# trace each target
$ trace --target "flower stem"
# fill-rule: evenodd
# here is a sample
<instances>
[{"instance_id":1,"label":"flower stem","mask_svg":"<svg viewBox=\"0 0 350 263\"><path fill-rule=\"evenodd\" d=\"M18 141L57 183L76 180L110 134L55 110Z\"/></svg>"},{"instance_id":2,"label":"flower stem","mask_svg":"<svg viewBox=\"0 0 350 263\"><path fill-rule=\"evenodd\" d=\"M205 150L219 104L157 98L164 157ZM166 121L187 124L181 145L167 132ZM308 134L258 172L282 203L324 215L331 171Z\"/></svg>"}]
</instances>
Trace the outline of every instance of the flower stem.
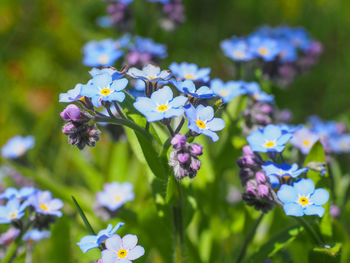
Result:
<instances>
[{"instance_id":1,"label":"flower stem","mask_svg":"<svg viewBox=\"0 0 350 263\"><path fill-rule=\"evenodd\" d=\"M253 239L255 235L256 231L262 220L264 215L264 213L261 213L261 214L251 229L246 238L241 249L238 257L236 261L236 263L241 263L245 255L246 251L248 247L248 246Z\"/></svg>"},{"instance_id":2,"label":"flower stem","mask_svg":"<svg viewBox=\"0 0 350 263\"><path fill-rule=\"evenodd\" d=\"M177 204L173 206L173 215L175 231L176 236L175 239L175 262L178 263L185 263L185 256L184 235L183 223L182 204L182 192L180 183L177 180L176 182L178 193L178 202Z\"/></svg>"},{"instance_id":3,"label":"flower stem","mask_svg":"<svg viewBox=\"0 0 350 263\"><path fill-rule=\"evenodd\" d=\"M4 263L9 263L13 262L16 256L17 251L20 244L22 240L22 238L24 234L27 230L29 226L25 227L27 228L21 229L20 233L11 245L7 250L5 256L1 262Z\"/></svg>"},{"instance_id":4,"label":"flower stem","mask_svg":"<svg viewBox=\"0 0 350 263\"><path fill-rule=\"evenodd\" d=\"M320 244L324 243L323 238L323 237L318 234L311 226L303 217L295 217L298 222L308 231L310 235L313 239L315 243L319 245Z\"/></svg>"}]
</instances>

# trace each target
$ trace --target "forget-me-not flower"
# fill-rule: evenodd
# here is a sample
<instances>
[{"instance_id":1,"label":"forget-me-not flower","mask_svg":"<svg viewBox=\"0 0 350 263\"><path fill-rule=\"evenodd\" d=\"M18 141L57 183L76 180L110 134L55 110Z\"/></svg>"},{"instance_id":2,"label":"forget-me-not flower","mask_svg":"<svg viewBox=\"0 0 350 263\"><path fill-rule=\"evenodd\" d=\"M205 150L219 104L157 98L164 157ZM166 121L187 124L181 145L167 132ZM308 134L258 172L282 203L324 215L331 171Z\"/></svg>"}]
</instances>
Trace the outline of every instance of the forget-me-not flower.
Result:
<instances>
[{"instance_id":1,"label":"forget-me-not flower","mask_svg":"<svg viewBox=\"0 0 350 263\"><path fill-rule=\"evenodd\" d=\"M350 134L345 134L343 135L342 135L330 137L329 142L329 146L332 152L339 153L350 153Z\"/></svg>"},{"instance_id":2,"label":"forget-me-not flower","mask_svg":"<svg viewBox=\"0 0 350 263\"><path fill-rule=\"evenodd\" d=\"M130 76L137 79L141 79L145 81L157 82L158 81L168 81L171 77L171 71L167 70L163 70L161 71L160 67L156 66L157 65L148 64L140 70L134 67L129 69L127 73Z\"/></svg>"},{"instance_id":3,"label":"forget-me-not flower","mask_svg":"<svg viewBox=\"0 0 350 263\"><path fill-rule=\"evenodd\" d=\"M1 148L1 153L4 158L14 159L18 158L22 156L30 149L34 147L35 141L34 137L32 136L23 137L21 136L15 136L7 141L5 145Z\"/></svg>"},{"instance_id":4,"label":"forget-me-not flower","mask_svg":"<svg viewBox=\"0 0 350 263\"><path fill-rule=\"evenodd\" d=\"M200 105L195 109L193 105L189 104L184 107L186 116L188 120L188 128L195 132L199 134L203 134L210 137L215 143L219 138L215 132L221 130L225 127L225 123L223 119L219 118L214 118L214 109L210 106L206 106Z\"/></svg>"},{"instance_id":5,"label":"forget-me-not flower","mask_svg":"<svg viewBox=\"0 0 350 263\"><path fill-rule=\"evenodd\" d=\"M32 195L37 191L34 187L22 187L22 188L18 190L12 187L8 187L1 195L0 193L0 199L9 199L16 198L20 200L24 200L31 196Z\"/></svg>"},{"instance_id":6,"label":"forget-me-not flower","mask_svg":"<svg viewBox=\"0 0 350 263\"><path fill-rule=\"evenodd\" d=\"M214 95L212 91L209 87L205 86L203 86L198 89L196 89L196 87L193 81L189 80L181 81L177 81L173 79L171 79L170 82L171 83L181 92L185 94L189 95L196 98L204 99L208 99L213 97Z\"/></svg>"},{"instance_id":7,"label":"forget-me-not flower","mask_svg":"<svg viewBox=\"0 0 350 263\"><path fill-rule=\"evenodd\" d=\"M304 154L308 154L315 142L320 139L318 135L313 132L309 129L305 127L304 127L295 131L295 132L292 139L291 140L291 144L300 149L300 151Z\"/></svg>"},{"instance_id":8,"label":"forget-me-not flower","mask_svg":"<svg viewBox=\"0 0 350 263\"><path fill-rule=\"evenodd\" d=\"M82 89L81 94L88 97L92 99L92 102L95 107L99 107L102 105L102 101L106 101L113 102L113 101L122 102L125 98L125 94L121 91L128 85L128 79L124 78L113 80L111 75L108 73L101 73L103 74L98 74L94 76L92 80L90 80L88 84Z\"/></svg>"},{"instance_id":9,"label":"forget-me-not flower","mask_svg":"<svg viewBox=\"0 0 350 263\"><path fill-rule=\"evenodd\" d=\"M254 35L253 35L248 39L249 45L252 51L252 53L259 57L260 57L265 61L271 61L275 59L280 52L280 48L278 42L275 40L270 38L262 37L256 34Z\"/></svg>"},{"instance_id":10,"label":"forget-me-not flower","mask_svg":"<svg viewBox=\"0 0 350 263\"><path fill-rule=\"evenodd\" d=\"M107 73L112 77L112 81L122 78L125 75L114 68L112 67L105 67L100 69L98 68L94 68L89 71L89 74L93 77L100 74Z\"/></svg>"},{"instance_id":11,"label":"forget-me-not flower","mask_svg":"<svg viewBox=\"0 0 350 263\"><path fill-rule=\"evenodd\" d=\"M133 190L133 186L132 184L127 182L125 183L112 182L104 185L104 190L101 192L97 193L96 197L97 201L98 204L109 209L110 211L114 211L121 207L124 204L129 201L133 201L135 196Z\"/></svg>"},{"instance_id":12,"label":"forget-me-not flower","mask_svg":"<svg viewBox=\"0 0 350 263\"><path fill-rule=\"evenodd\" d=\"M300 179L291 186L286 184L282 185L280 189L277 193L277 196L283 204L284 211L288 215L295 216L312 215L316 215L322 217L325 211L325 210L322 206L327 202L329 198L329 194L327 190L320 188L315 190L314 182L310 179Z\"/></svg>"},{"instance_id":13,"label":"forget-me-not flower","mask_svg":"<svg viewBox=\"0 0 350 263\"><path fill-rule=\"evenodd\" d=\"M164 87L152 93L151 98L143 97L138 97L135 102L134 107L145 116L148 122L158 121L163 119L168 118L176 117L181 115L185 112L182 108L186 102L187 98L183 96L178 96L173 99L173 93L169 86L164 86Z\"/></svg>"},{"instance_id":14,"label":"forget-me-not flower","mask_svg":"<svg viewBox=\"0 0 350 263\"><path fill-rule=\"evenodd\" d=\"M134 260L144 255L145 251L143 247L137 244L138 240L137 236L129 234L122 238L118 235L114 235L106 240L106 250L102 250L102 257L103 263L113 263L117 262L124 263L130 263Z\"/></svg>"},{"instance_id":15,"label":"forget-me-not flower","mask_svg":"<svg viewBox=\"0 0 350 263\"><path fill-rule=\"evenodd\" d=\"M274 96L261 91L259 84L256 82L241 82L246 93L246 94L250 95L253 99L259 102L263 102L272 103L274 102Z\"/></svg>"},{"instance_id":16,"label":"forget-me-not flower","mask_svg":"<svg viewBox=\"0 0 350 263\"><path fill-rule=\"evenodd\" d=\"M120 58L124 54L123 51L118 49L115 41L111 39L106 39L99 42L95 41L91 41L86 44L83 49L84 55L83 63L87 66L97 67L102 66L112 66L116 60Z\"/></svg>"},{"instance_id":17,"label":"forget-me-not flower","mask_svg":"<svg viewBox=\"0 0 350 263\"><path fill-rule=\"evenodd\" d=\"M25 214L24 211L28 206L29 205L26 201L21 204L20 200L16 198L13 198L8 201L6 205L2 206L0 206L0 224L3 224L10 223L14 220L22 218Z\"/></svg>"},{"instance_id":18,"label":"forget-me-not flower","mask_svg":"<svg viewBox=\"0 0 350 263\"><path fill-rule=\"evenodd\" d=\"M165 58L167 55L167 50L165 45L154 42L152 39L138 36L134 36L134 45L130 46L130 50L140 52L138 53L151 54L152 56L156 56L160 58Z\"/></svg>"},{"instance_id":19,"label":"forget-me-not flower","mask_svg":"<svg viewBox=\"0 0 350 263\"><path fill-rule=\"evenodd\" d=\"M263 128L264 129L259 129L252 132L247 138L247 140L252 150L256 152L271 152L269 151L277 152L281 152L285 149L285 144L291 139L293 135L288 133L283 133L280 127L276 125L270 124Z\"/></svg>"},{"instance_id":20,"label":"forget-me-not flower","mask_svg":"<svg viewBox=\"0 0 350 263\"><path fill-rule=\"evenodd\" d=\"M81 94L82 87L86 85L84 85L79 83L74 87L74 89L69 90L65 93L63 93L59 94L59 102L68 103L74 102L80 100L78 99L82 99L83 97Z\"/></svg>"},{"instance_id":21,"label":"forget-me-not flower","mask_svg":"<svg viewBox=\"0 0 350 263\"><path fill-rule=\"evenodd\" d=\"M88 235L83 237L77 245L79 246L83 253L85 253L91 249L99 247L102 243L104 241L113 236L118 229L124 225L124 223L120 222L113 228L113 224L109 224L107 228L103 230L99 231L100 232L96 235Z\"/></svg>"},{"instance_id":22,"label":"forget-me-not flower","mask_svg":"<svg viewBox=\"0 0 350 263\"><path fill-rule=\"evenodd\" d=\"M240 38L234 37L233 38L225 40L221 42L221 49L224 51L225 55L235 61L248 61L254 58L254 56L251 52L249 46L247 42L244 38Z\"/></svg>"},{"instance_id":23,"label":"forget-me-not flower","mask_svg":"<svg viewBox=\"0 0 350 263\"><path fill-rule=\"evenodd\" d=\"M51 232L46 230L39 231L41 230L38 229L33 229L28 231L24 234L23 239L25 241L37 242L43 239L49 238L51 236Z\"/></svg>"},{"instance_id":24,"label":"forget-me-not flower","mask_svg":"<svg viewBox=\"0 0 350 263\"><path fill-rule=\"evenodd\" d=\"M186 79L194 81L197 81L208 82L210 77L209 76L211 69L209 68L201 68L200 70L196 64L192 63L183 62L179 64L174 62L169 67L169 68L172 72L174 76L181 80L186 80Z\"/></svg>"},{"instance_id":25,"label":"forget-me-not flower","mask_svg":"<svg viewBox=\"0 0 350 263\"><path fill-rule=\"evenodd\" d=\"M53 199L50 191L38 191L37 193L31 196L28 200L29 203L34 207L36 212L40 214L58 216L56 217L61 217L63 213L59 210L63 207L63 202L59 199Z\"/></svg>"},{"instance_id":26,"label":"forget-me-not flower","mask_svg":"<svg viewBox=\"0 0 350 263\"><path fill-rule=\"evenodd\" d=\"M211 81L211 83L210 87L213 92L222 99L224 103L228 103L235 97L245 93L245 91L242 86L241 82L237 81L229 81L225 83L221 80L219 79L215 79Z\"/></svg>"}]
</instances>

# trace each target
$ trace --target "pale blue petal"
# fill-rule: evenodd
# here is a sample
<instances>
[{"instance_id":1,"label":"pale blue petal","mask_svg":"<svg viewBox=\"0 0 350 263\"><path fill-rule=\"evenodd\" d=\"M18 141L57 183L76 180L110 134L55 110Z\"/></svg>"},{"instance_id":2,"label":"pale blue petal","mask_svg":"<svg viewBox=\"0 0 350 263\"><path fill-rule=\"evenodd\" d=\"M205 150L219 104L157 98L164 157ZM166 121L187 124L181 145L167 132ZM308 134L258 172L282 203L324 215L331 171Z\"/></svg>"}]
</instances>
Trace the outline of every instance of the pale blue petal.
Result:
<instances>
[{"instance_id":1,"label":"pale blue petal","mask_svg":"<svg viewBox=\"0 0 350 263\"><path fill-rule=\"evenodd\" d=\"M223 129L224 129L225 125L225 123L223 119L219 118L215 118L211 120L212 121L207 122L206 126L209 130L214 131L219 131Z\"/></svg>"},{"instance_id":2,"label":"pale blue petal","mask_svg":"<svg viewBox=\"0 0 350 263\"><path fill-rule=\"evenodd\" d=\"M310 202L311 202L316 205L323 205L328 202L329 198L329 192L327 190L320 188L321 189L316 189L312 195L310 197Z\"/></svg>"},{"instance_id":3,"label":"pale blue petal","mask_svg":"<svg viewBox=\"0 0 350 263\"><path fill-rule=\"evenodd\" d=\"M298 195L298 194L295 189L291 186L284 184L283 184L278 192L277 191L277 196L281 202L286 203L293 202L297 201Z\"/></svg>"},{"instance_id":4,"label":"pale blue petal","mask_svg":"<svg viewBox=\"0 0 350 263\"><path fill-rule=\"evenodd\" d=\"M169 101L169 106L173 108L177 108L183 106L187 101L189 99L183 96L179 96L175 97L170 103Z\"/></svg>"},{"instance_id":5,"label":"pale blue petal","mask_svg":"<svg viewBox=\"0 0 350 263\"><path fill-rule=\"evenodd\" d=\"M114 263L118 262L119 263L118 257L117 253L109 250L103 250L101 255L102 257L102 259L103 263Z\"/></svg>"},{"instance_id":6,"label":"pale blue petal","mask_svg":"<svg viewBox=\"0 0 350 263\"><path fill-rule=\"evenodd\" d=\"M314 182L310 179L301 179L299 180L293 184L294 189L301 195L304 196L306 196L313 193L315 189Z\"/></svg>"},{"instance_id":7,"label":"pale blue petal","mask_svg":"<svg viewBox=\"0 0 350 263\"><path fill-rule=\"evenodd\" d=\"M154 92L151 96L151 100L158 105L160 105L167 104L173 97L173 93L169 86L166 86Z\"/></svg>"},{"instance_id":8,"label":"pale blue petal","mask_svg":"<svg viewBox=\"0 0 350 263\"><path fill-rule=\"evenodd\" d=\"M146 76L157 76L160 72L160 68L157 66L150 64L149 64L144 67L143 68L142 70Z\"/></svg>"},{"instance_id":9,"label":"pale blue petal","mask_svg":"<svg viewBox=\"0 0 350 263\"><path fill-rule=\"evenodd\" d=\"M83 253L85 253L90 250L99 246L97 243L97 237L93 235L89 235L84 237L83 237L77 245L79 246Z\"/></svg>"},{"instance_id":10,"label":"pale blue petal","mask_svg":"<svg viewBox=\"0 0 350 263\"><path fill-rule=\"evenodd\" d=\"M93 79L93 82L94 86L101 88L109 87L109 86L112 81L112 77L107 73L103 73L103 74L96 75Z\"/></svg>"},{"instance_id":11,"label":"pale blue petal","mask_svg":"<svg viewBox=\"0 0 350 263\"><path fill-rule=\"evenodd\" d=\"M197 115L200 120L207 121L213 119L214 115L214 111L212 107L211 106L207 106L203 108L198 109L199 105L197 108Z\"/></svg>"},{"instance_id":12,"label":"pale blue petal","mask_svg":"<svg viewBox=\"0 0 350 263\"><path fill-rule=\"evenodd\" d=\"M284 144L288 142L293 136L293 135L288 133L286 134L285 134L278 138L276 142L278 143L276 144Z\"/></svg>"},{"instance_id":13,"label":"pale blue petal","mask_svg":"<svg viewBox=\"0 0 350 263\"><path fill-rule=\"evenodd\" d=\"M278 188L280 186L280 182L277 176L273 175L267 175L267 177L268 177L272 188L275 189L273 188Z\"/></svg>"},{"instance_id":14,"label":"pale blue petal","mask_svg":"<svg viewBox=\"0 0 350 263\"><path fill-rule=\"evenodd\" d=\"M115 91L114 93L113 91L113 93L109 95L104 98L105 101L114 101L123 102L125 98L125 94L122 92Z\"/></svg>"},{"instance_id":15,"label":"pale blue petal","mask_svg":"<svg viewBox=\"0 0 350 263\"><path fill-rule=\"evenodd\" d=\"M273 140L281 136L281 131L279 127L275 125L270 124L265 127L263 131L264 135L265 138L269 140Z\"/></svg>"},{"instance_id":16,"label":"pale blue petal","mask_svg":"<svg viewBox=\"0 0 350 263\"><path fill-rule=\"evenodd\" d=\"M298 204L294 203L287 203L285 204L284 204L283 208L286 214L286 215L295 216L303 216L304 214L302 206Z\"/></svg>"},{"instance_id":17,"label":"pale blue petal","mask_svg":"<svg viewBox=\"0 0 350 263\"><path fill-rule=\"evenodd\" d=\"M112 250L118 251L121 248L122 244L122 240L120 236L118 235L113 235L113 236L107 239L105 243L107 249Z\"/></svg>"},{"instance_id":18,"label":"pale blue petal","mask_svg":"<svg viewBox=\"0 0 350 263\"><path fill-rule=\"evenodd\" d=\"M143 72L140 70L134 67L132 68L130 68L127 73L129 76L130 74L130 76L135 78L140 76L144 76Z\"/></svg>"},{"instance_id":19,"label":"pale blue petal","mask_svg":"<svg viewBox=\"0 0 350 263\"><path fill-rule=\"evenodd\" d=\"M212 140L214 142L218 141L219 139L218 135L214 132L206 129L202 129L202 133L205 135L209 136Z\"/></svg>"},{"instance_id":20,"label":"pale blue petal","mask_svg":"<svg viewBox=\"0 0 350 263\"><path fill-rule=\"evenodd\" d=\"M325 211L325 210L322 206L314 205L310 205L306 207L305 206L304 213L307 215L318 215L316 216L322 217Z\"/></svg>"},{"instance_id":21,"label":"pale blue petal","mask_svg":"<svg viewBox=\"0 0 350 263\"><path fill-rule=\"evenodd\" d=\"M127 250L129 250L133 248L137 245L138 239L136 235L133 235L129 234L125 236L122 239L122 247Z\"/></svg>"},{"instance_id":22,"label":"pale blue petal","mask_svg":"<svg viewBox=\"0 0 350 263\"><path fill-rule=\"evenodd\" d=\"M113 89L117 91L121 91L121 90L125 89L126 85L127 87L128 81L126 78L121 78L123 79L119 79L112 82L111 87Z\"/></svg>"},{"instance_id":23,"label":"pale blue petal","mask_svg":"<svg viewBox=\"0 0 350 263\"><path fill-rule=\"evenodd\" d=\"M128 252L127 257L130 260L134 260L144 255L145 251L143 247L138 245Z\"/></svg>"},{"instance_id":24,"label":"pale blue petal","mask_svg":"<svg viewBox=\"0 0 350 263\"><path fill-rule=\"evenodd\" d=\"M133 104L136 109L142 113L143 113L156 110L156 106L154 102L149 98L145 97L138 97L135 103Z\"/></svg>"},{"instance_id":25,"label":"pale blue petal","mask_svg":"<svg viewBox=\"0 0 350 263\"><path fill-rule=\"evenodd\" d=\"M148 113L144 114L148 122L152 122L157 121L164 119L164 114L161 112L146 112Z\"/></svg>"},{"instance_id":26,"label":"pale blue petal","mask_svg":"<svg viewBox=\"0 0 350 263\"><path fill-rule=\"evenodd\" d=\"M164 112L164 117L167 118L177 117L183 114L185 112L183 111L185 110L181 109L172 108Z\"/></svg>"},{"instance_id":27,"label":"pale blue petal","mask_svg":"<svg viewBox=\"0 0 350 263\"><path fill-rule=\"evenodd\" d=\"M192 104L188 104L184 106L185 114L188 119L190 123L193 122L195 122L197 119L197 112L193 105Z\"/></svg>"}]
</instances>

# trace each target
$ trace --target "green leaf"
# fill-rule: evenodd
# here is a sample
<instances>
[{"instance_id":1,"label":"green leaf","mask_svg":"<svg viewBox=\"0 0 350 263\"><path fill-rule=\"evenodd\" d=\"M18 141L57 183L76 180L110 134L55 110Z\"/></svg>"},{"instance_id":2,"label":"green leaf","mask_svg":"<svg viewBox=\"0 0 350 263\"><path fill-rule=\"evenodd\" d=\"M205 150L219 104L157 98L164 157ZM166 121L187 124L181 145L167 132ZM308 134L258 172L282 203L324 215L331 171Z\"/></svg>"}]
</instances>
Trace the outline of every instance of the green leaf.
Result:
<instances>
[{"instance_id":1,"label":"green leaf","mask_svg":"<svg viewBox=\"0 0 350 263\"><path fill-rule=\"evenodd\" d=\"M96 235L96 233L89 222L83 211L74 197L72 196L73 201L79 213L79 214L83 221L85 225L89 231L92 235Z\"/></svg>"},{"instance_id":2,"label":"green leaf","mask_svg":"<svg viewBox=\"0 0 350 263\"><path fill-rule=\"evenodd\" d=\"M320 141L317 141L313 146L310 151L308 155L306 157L304 164L305 167L307 167L309 163L313 162L320 163L326 163L325 154L324 148L323 147ZM315 185L319 182L322 178L319 172L309 169L307 176L314 181ZM326 172L326 173L323 177L327 178L328 176L328 172Z\"/></svg>"},{"instance_id":3,"label":"green leaf","mask_svg":"<svg viewBox=\"0 0 350 263\"><path fill-rule=\"evenodd\" d=\"M168 178L167 189L166 198L166 202L173 205L178 201L179 197L179 195L177 183L174 175L170 175Z\"/></svg>"},{"instance_id":4,"label":"green leaf","mask_svg":"<svg viewBox=\"0 0 350 263\"><path fill-rule=\"evenodd\" d=\"M318 247L313 249L314 251L323 253L333 257L335 257L339 254L340 254L342 247L342 243L337 243L330 245L326 245L322 247Z\"/></svg>"},{"instance_id":5,"label":"green leaf","mask_svg":"<svg viewBox=\"0 0 350 263\"><path fill-rule=\"evenodd\" d=\"M336 243L332 245L326 245L322 247L317 247L310 251L309 256L309 262L326 263L337 263L341 262L341 254L342 244L340 243Z\"/></svg>"}]
</instances>

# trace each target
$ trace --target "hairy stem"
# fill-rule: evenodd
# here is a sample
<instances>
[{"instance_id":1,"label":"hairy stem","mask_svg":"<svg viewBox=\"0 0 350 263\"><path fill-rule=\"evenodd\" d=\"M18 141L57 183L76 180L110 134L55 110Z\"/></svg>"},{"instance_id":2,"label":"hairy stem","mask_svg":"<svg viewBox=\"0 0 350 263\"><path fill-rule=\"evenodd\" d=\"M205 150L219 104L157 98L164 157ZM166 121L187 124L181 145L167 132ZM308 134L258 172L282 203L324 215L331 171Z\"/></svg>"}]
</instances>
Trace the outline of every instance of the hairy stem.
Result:
<instances>
[{"instance_id":1,"label":"hairy stem","mask_svg":"<svg viewBox=\"0 0 350 263\"><path fill-rule=\"evenodd\" d=\"M179 196L177 204L173 206L173 216L175 231L176 236L175 239L176 240L175 245L175 262L178 263L185 263L185 253L184 236L182 206L182 192L180 183L177 180L176 183L178 192L178 196Z\"/></svg>"}]
</instances>

